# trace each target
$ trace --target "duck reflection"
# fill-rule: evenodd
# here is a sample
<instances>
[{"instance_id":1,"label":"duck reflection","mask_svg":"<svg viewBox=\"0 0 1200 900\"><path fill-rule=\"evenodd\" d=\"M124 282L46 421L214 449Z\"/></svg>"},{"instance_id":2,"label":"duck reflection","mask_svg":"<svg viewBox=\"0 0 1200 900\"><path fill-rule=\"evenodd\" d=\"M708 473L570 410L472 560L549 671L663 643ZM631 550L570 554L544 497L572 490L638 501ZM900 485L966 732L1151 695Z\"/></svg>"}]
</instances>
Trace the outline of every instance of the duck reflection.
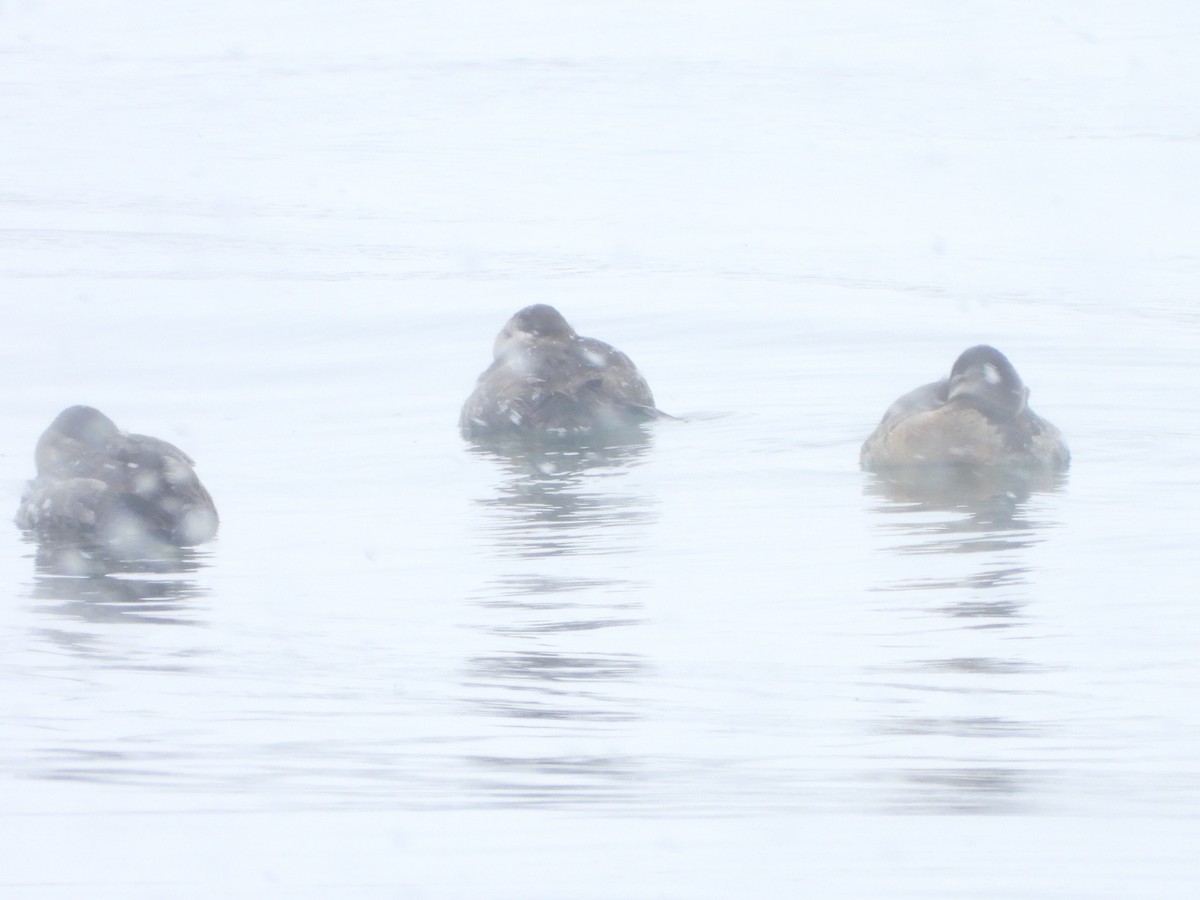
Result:
<instances>
[{"instance_id":1,"label":"duck reflection","mask_svg":"<svg viewBox=\"0 0 1200 900\"><path fill-rule=\"evenodd\" d=\"M635 713L617 692L610 692L615 682L635 680L644 670L644 661L635 654L578 652L570 654L544 649L530 649L477 657L469 661L466 676L468 685L481 690L486 697L480 704L485 713L519 719L608 722L628 721L636 718Z\"/></svg>"},{"instance_id":2,"label":"duck reflection","mask_svg":"<svg viewBox=\"0 0 1200 900\"><path fill-rule=\"evenodd\" d=\"M84 543L43 539L37 542L34 563L35 574L30 596L42 611L91 623L194 624L193 620L183 615L187 602L202 593L190 576L207 563L207 553L190 548L174 548L170 554L151 558L122 556L108 548Z\"/></svg>"},{"instance_id":3,"label":"duck reflection","mask_svg":"<svg viewBox=\"0 0 1200 900\"><path fill-rule=\"evenodd\" d=\"M893 759L920 759L928 747L928 765L871 773L893 785L885 804L896 811L964 814L1020 811L1034 805L1045 777L1013 763L1023 747L1047 738L1047 724L1021 715L1022 703L1004 699L1045 689L1046 667L1017 655L1011 629L1029 627L1025 615L1035 568L1029 550L1046 539L1056 527L1047 498L1064 489L1066 473L964 467L914 468L872 473L863 486L869 509L889 540L890 576L874 590L913 599L904 608L904 642L921 655L875 669L868 678L877 686L887 711L866 723L872 734L903 749L890 752Z\"/></svg>"},{"instance_id":4,"label":"duck reflection","mask_svg":"<svg viewBox=\"0 0 1200 900\"><path fill-rule=\"evenodd\" d=\"M497 756L476 756L467 758L476 771L470 785L473 796L492 796L498 807L555 808L569 803L574 807L585 805L594 808L604 806L624 811L644 797L639 787L645 776L641 762L636 758L581 753L576 755L515 757ZM564 791L563 785L572 785Z\"/></svg>"},{"instance_id":5,"label":"duck reflection","mask_svg":"<svg viewBox=\"0 0 1200 900\"><path fill-rule=\"evenodd\" d=\"M647 521L651 516L645 498L615 489L621 477L645 458L651 446L648 434L639 442L608 446L542 444L502 448L473 448L471 452L491 459L499 465L504 474L496 496L476 501L485 513L496 539L496 549L501 555L531 559L554 556L620 552L630 549L627 527Z\"/></svg>"},{"instance_id":6,"label":"duck reflection","mask_svg":"<svg viewBox=\"0 0 1200 900\"><path fill-rule=\"evenodd\" d=\"M487 595L476 602L481 607L497 610L544 613L545 618L523 618L519 623L494 627L493 631L498 634L509 633L520 636L547 634L557 631L584 631L598 628L636 624L638 620L631 614L641 604L615 599L623 594L638 590L637 582L620 579L603 579L568 577L555 577L536 574L503 577L494 582ZM602 620L595 620L594 613L596 606L593 599L597 592L606 598L602 608L613 613ZM577 599L562 595L578 593Z\"/></svg>"},{"instance_id":7,"label":"duck reflection","mask_svg":"<svg viewBox=\"0 0 1200 900\"><path fill-rule=\"evenodd\" d=\"M504 561L475 598L478 627L491 637L488 650L466 660L463 675L464 700L471 715L508 719L526 735L530 726L583 737L638 718L637 686L648 670L644 656L628 649L623 633L641 622L641 603L635 596L644 586L621 575L620 556L640 552L642 529L656 515L649 499L627 486L629 473L644 460L651 446L648 434L635 441L614 445L540 444L471 450L498 467L500 475L493 495L477 501L491 554ZM544 742L468 758L473 780L502 804L578 803L601 792L611 799L613 784L627 780L637 761L585 752L547 759Z\"/></svg>"},{"instance_id":8,"label":"duck reflection","mask_svg":"<svg viewBox=\"0 0 1200 900\"><path fill-rule=\"evenodd\" d=\"M924 570L937 569L939 574L897 580L875 589L882 591L913 591L964 589L972 593L961 606L944 610L950 615L1010 614L1016 606L1001 599L992 604L978 602L977 593L981 589L1014 587L1028 581L1029 570L1021 552L1044 539L1056 523L1030 514L1030 502L1038 495L1059 492L1065 484L1066 473L1058 473L946 467L915 470L899 470L869 475L863 493L882 500L871 509L888 520L881 527L903 540L887 549L900 556L976 555L981 567L967 574L947 566L927 566Z\"/></svg>"},{"instance_id":9,"label":"duck reflection","mask_svg":"<svg viewBox=\"0 0 1200 900\"><path fill-rule=\"evenodd\" d=\"M985 552L1026 547L1033 543L1052 525L1048 522L1030 519L1026 514L1026 507L1033 495L1060 491L1067 477L1065 473L945 467L925 469L895 470L870 475L864 489L866 495L883 499L874 508L874 512L895 518L887 527L900 534L933 539L916 544L908 543L894 549L903 553Z\"/></svg>"},{"instance_id":10,"label":"duck reflection","mask_svg":"<svg viewBox=\"0 0 1200 900\"><path fill-rule=\"evenodd\" d=\"M968 766L923 769L919 768L901 770L893 775L895 791L887 805L887 812L902 814L948 814L971 815L1008 814L1028 812L1036 808L1036 797L1048 779L1047 775L1017 768L985 765L976 767Z\"/></svg>"}]
</instances>

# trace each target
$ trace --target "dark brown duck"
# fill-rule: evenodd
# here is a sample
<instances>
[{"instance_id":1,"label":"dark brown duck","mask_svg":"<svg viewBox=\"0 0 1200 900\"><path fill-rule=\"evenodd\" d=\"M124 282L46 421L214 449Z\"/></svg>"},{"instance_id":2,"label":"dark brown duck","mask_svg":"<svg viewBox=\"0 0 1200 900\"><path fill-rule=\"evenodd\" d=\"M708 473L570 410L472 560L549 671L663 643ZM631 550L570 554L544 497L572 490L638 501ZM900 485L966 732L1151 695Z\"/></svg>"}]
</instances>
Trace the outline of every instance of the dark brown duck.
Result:
<instances>
[{"instance_id":1,"label":"dark brown duck","mask_svg":"<svg viewBox=\"0 0 1200 900\"><path fill-rule=\"evenodd\" d=\"M664 415L655 408L651 389L628 356L601 340L579 336L556 309L543 303L525 307L509 319L495 340L493 362L479 377L474 390L462 408L458 425L467 439L491 439L511 437L575 437L636 427L641 422Z\"/></svg>"},{"instance_id":2,"label":"dark brown duck","mask_svg":"<svg viewBox=\"0 0 1200 900\"><path fill-rule=\"evenodd\" d=\"M63 411L41 436L36 449L37 477L28 483L16 517L17 526L45 537L137 545L142 542L155 542L186 547L209 540L217 533L218 517L213 501L195 473L192 458L170 443L150 436L123 433L106 415L89 406L73 406Z\"/></svg>"},{"instance_id":3,"label":"dark brown duck","mask_svg":"<svg viewBox=\"0 0 1200 900\"><path fill-rule=\"evenodd\" d=\"M948 378L917 388L895 401L862 447L859 460L863 468L873 470L897 466L932 466L936 465L997 466L1059 470L1068 467L1071 455L1059 430L1028 407L1029 391L1008 359L1001 352L986 344L964 350L955 363Z\"/></svg>"}]
</instances>

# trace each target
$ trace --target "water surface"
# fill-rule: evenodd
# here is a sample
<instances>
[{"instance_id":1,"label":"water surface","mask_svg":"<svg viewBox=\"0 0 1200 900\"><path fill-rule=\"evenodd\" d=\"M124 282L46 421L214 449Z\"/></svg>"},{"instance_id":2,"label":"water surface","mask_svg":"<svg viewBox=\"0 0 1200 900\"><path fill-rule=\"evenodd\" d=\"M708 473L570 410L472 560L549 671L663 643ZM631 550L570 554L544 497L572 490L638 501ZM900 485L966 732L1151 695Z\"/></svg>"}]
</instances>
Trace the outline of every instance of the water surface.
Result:
<instances>
[{"instance_id":1,"label":"water surface","mask_svg":"<svg viewBox=\"0 0 1200 900\"><path fill-rule=\"evenodd\" d=\"M151 19L129 4L95 14L27 4L0 12L0 109L17 128L0 147L0 277L9 300L0 347L10 390L0 437L0 489L15 510L37 436L63 406L88 402L126 428L172 440L192 455L223 516L218 541L165 563L66 558L11 531L0 543L3 722L0 737L6 891L21 896L497 896L1193 896L1197 876L1192 837L1200 796L1195 540L1198 340L1196 14L1187 4L1017 4L986 12L942 3L903 13L884 3L734 6L533 4L504 14L490 5L176 5ZM640 443L601 451L497 452L465 445L454 422L505 318L529 302L555 303L579 330L625 349L678 420L653 423ZM1032 389L1031 404L1065 432L1075 463L1062 478L949 486L859 473L858 446L896 395L945 374L961 349L984 340L1005 350Z\"/></svg>"}]
</instances>

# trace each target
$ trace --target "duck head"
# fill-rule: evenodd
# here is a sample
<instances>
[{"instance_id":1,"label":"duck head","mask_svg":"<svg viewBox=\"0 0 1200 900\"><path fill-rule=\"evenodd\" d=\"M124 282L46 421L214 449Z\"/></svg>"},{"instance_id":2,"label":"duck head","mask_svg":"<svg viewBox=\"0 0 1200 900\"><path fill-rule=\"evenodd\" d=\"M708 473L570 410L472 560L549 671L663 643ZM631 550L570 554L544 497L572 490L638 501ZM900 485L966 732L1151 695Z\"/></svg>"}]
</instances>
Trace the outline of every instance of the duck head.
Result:
<instances>
[{"instance_id":1,"label":"duck head","mask_svg":"<svg viewBox=\"0 0 1200 900\"><path fill-rule=\"evenodd\" d=\"M947 401L958 401L974 407L991 419L1010 420L1025 410L1029 392L1012 364L1000 351L988 345L978 345L965 350L953 365L947 387Z\"/></svg>"},{"instance_id":2,"label":"duck head","mask_svg":"<svg viewBox=\"0 0 1200 900\"><path fill-rule=\"evenodd\" d=\"M545 304L534 304L519 311L508 320L497 337L494 346L494 356L498 358L503 355L525 347L540 340L549 339L567 341L577 336L575 331L561 314L552 306Z\"/></svg>"}]
</instances>

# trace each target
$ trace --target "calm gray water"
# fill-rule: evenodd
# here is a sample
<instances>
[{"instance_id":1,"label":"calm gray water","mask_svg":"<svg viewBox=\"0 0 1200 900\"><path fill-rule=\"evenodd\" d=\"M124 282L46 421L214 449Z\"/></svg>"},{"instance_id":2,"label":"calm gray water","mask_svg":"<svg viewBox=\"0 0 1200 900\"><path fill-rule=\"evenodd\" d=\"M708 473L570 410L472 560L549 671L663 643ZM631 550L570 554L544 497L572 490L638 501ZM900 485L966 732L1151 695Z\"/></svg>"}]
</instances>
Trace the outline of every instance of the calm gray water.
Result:
<instances>
[{"instance_id":1,"label":"calm gray water","mask_svg":"<svg viewBox=\"0 0 1200 900\"><path fill-rule=\"evenodd\" d=\"M82 402L189 451L223 514L219 540L175 562L65 575L13 528L1 534L0 895L27 897L277 897L1194 896L1200 880L1194 841L1200 804L1200 617L1195 610L1200 296L1200 11L1188 3L805 3L187 3L0 6L0 281L6 300L0 350L8 385L0 439L0 501L15 509L39 433L62 407ZM629 352L677 422L656 423L644 444L605 455L500 456L464 445L454 422L505 318L529 302L554 302L578 329ZM985 340L1006 350L1032 389L1032 405L1065 432L1076 462L1063 479L962 493L891 483L857 471L858 446L896 395L944 374L962 348Z\"/></svg>"}]
</instances>

